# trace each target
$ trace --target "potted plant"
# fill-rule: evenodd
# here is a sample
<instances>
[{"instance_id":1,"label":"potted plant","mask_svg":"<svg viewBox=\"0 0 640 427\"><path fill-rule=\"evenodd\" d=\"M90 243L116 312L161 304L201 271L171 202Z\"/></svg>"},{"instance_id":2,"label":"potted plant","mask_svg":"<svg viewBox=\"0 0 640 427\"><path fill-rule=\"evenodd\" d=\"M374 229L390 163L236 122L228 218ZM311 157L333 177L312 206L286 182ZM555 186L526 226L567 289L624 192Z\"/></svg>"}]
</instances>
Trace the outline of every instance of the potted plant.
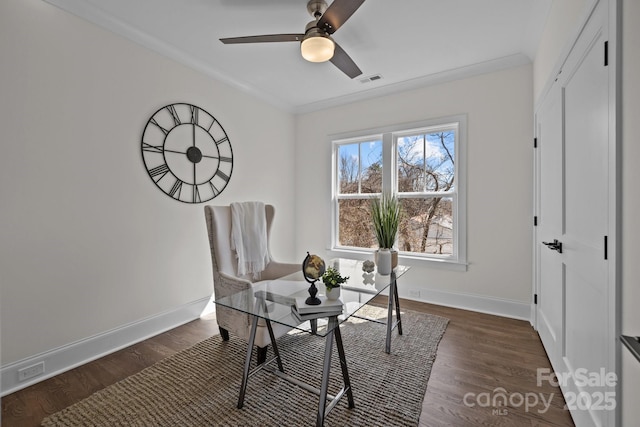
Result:
<instances>
[{"instance_id":1,"label":"potted plant","mask_svg":"<svg viewBox=\"0 0 640 427\"><path fill-rule=\"evenodd\" d=\"M326 295L328 299L333 300L338 299L340 295L340 285L346 282L350 278L347 276L342 276L338 270L332 267L328 267L322 276L322 280L326 287Z\"/></svg>"},{"instance_id":2,"label":"potted plant","mask_svg":"<svg viewBox=\"0 0 640 427\"><path fill-rule=\"evenodd\" d=\"M393 268L397 263L397 251L393 250L399 228L401 211L399 202L396 196L389 193L384 193L378 198L372 199L370 205L371 216L374 228L374 232L379 245L379 249L376 256L376 262L379 274L390 274ZM395 254L395 262L391 261Z\"/></svg>"}]
</instances>

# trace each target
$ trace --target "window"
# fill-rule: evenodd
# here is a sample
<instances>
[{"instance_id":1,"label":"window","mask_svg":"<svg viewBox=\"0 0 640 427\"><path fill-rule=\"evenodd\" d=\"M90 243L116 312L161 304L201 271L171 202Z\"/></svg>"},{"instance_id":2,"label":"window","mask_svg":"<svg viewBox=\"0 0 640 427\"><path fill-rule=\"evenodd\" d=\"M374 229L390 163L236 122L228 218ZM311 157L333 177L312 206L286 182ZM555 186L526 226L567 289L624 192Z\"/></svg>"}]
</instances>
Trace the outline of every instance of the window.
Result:
<instances>
[{"instance_id":1,"label":"window","mask_svg":"<svg viewBox=\"0 0 640 427\"><path fill-rule=\"evenodd\" d=\"M466 122L466 116L457 116L435 121L429 121L365 132L360 135L339 135L332 138L333 146L334 187L333 250L371 251L377 248L369 215L369 201L384 192L390 192L398 197L402 210L402 218L396 247L402 256L462 264L466 263L464 205L464 170Z\"/></svg>"}]
</instances>

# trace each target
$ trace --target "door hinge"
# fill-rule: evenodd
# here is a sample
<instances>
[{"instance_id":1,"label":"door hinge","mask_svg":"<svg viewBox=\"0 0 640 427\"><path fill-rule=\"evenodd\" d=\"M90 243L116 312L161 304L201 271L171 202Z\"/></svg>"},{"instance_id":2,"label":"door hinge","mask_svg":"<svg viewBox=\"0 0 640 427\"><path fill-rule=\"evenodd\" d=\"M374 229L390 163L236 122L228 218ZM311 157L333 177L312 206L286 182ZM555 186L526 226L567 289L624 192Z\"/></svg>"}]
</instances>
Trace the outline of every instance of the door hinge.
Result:
<instances>
[{"instance_id":1,"label":"door hinge","mask_svg":"<svg viewBox=\"0 0 640 427\"><path fill-rule=\"evenodd\" d=\"M554 81L558 81L559 77L562 72L562 70L558 70L560 71L558 72Z\"/></svg>"},{"instance_id":2,"label":"door hinge","mask_svg":"<svg viewBox=\"0 0 640 427\"><path fill-rule=\"evenodd\" d=\"M538 303L538 298L537 294L534 294L534 304L537 305Z\"/></svg>"},{"instance_id":3,"label":"door hinge","mask_svg":"<svg viewBox=\"0 0 640 427\"><path fill-rule=\"evenodd\" d=\"M537 138L534 138L534 148L537 148Z\"/></svg>"},{"instance_id":4,"label":"door hinge","mask_svg":"<svg viewBox=\"0 0 640 427\"><path fill-rule=\"evenodd\" d=\"M608 236L605 235L604 238L604 259L607 260L608 258Z\"/></svg>"},{"instance_id":5,"label":"door hinge","mask_svg":"<svg viewBox=\"0 0 640 427\"><path fill-rule=\"evenodd\" d=\"M604 44L604 66L608 66L608 41L605 41Z\"/></svg>"},{"instance_id":6,"label":"door hinge","mask_svg":"<svg viewBox=\"0 0 640 427\"><path fill-rule=\"evenodd\" d=\"M538 217L536 216L534 216L534 226L537 226L538 224Z\"/></svg>"}]
</instances>

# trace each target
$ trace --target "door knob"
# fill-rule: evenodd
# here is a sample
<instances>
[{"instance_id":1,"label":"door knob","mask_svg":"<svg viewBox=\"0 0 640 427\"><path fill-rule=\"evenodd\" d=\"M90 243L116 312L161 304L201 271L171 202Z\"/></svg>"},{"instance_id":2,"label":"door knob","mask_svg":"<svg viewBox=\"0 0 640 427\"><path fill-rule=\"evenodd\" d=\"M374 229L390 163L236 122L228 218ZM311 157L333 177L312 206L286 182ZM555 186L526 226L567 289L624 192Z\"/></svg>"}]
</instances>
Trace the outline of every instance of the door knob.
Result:
<instances>
[{"instance_id":1,"label":"door knob","mask_svg":"<svg viewBox=\"0 0 640 427\"><path fill-rule=\"evenodd\" d=\"M554 250L560 253L562 253L562 242L560 242L556 239L555 238L553 242L541 242L545 245L549 248L549 249Z\"/></svg>"}]
</instances>

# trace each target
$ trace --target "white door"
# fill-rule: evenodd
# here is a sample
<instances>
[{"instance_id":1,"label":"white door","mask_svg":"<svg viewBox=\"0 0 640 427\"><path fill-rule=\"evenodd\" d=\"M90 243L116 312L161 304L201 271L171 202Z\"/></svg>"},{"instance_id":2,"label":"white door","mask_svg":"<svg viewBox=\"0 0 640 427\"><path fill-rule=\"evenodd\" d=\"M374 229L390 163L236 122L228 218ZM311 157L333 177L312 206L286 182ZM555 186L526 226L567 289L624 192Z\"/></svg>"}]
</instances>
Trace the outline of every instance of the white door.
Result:
<instances>
[{"instance_id":1,"label":"white door","mask_svg":"<svg viewBox=\"0 0 640 427\"><path fill-rule=\"evenodd\" d=\"M536 256L539 263L537 301L537 329L553 366L557 366L561 362L564 339L564 287L563 262L559 252L551 250L541 242L551 242L562 237L563 196L562 175L563 144L562 101L562 93L560 85L556 82L549 92L536 116L537 147L539 179L538 184L539 192L537 223Z\"/></svg>"},{"instance_id":2,"label":"white door","mask_svg":"<svg viewBox=\"0 0 640 427\"><path fill-rule=\"evenodd\" d=\"M608 15L607 2L600 2L568 57L556 82L542 104L536 117L539 146L539 196L538 203L539 223L536 236L538 294L537 327L555 372L568 379L561 386L577 426L611 426L616 387L602 385L603 376L615 370L611 350L615 342L614 316L609 299L612 294L608 274L607 245L609 225L609 143L609 108L609 67L605 65Z\"/></svg>"}]
</instances>

